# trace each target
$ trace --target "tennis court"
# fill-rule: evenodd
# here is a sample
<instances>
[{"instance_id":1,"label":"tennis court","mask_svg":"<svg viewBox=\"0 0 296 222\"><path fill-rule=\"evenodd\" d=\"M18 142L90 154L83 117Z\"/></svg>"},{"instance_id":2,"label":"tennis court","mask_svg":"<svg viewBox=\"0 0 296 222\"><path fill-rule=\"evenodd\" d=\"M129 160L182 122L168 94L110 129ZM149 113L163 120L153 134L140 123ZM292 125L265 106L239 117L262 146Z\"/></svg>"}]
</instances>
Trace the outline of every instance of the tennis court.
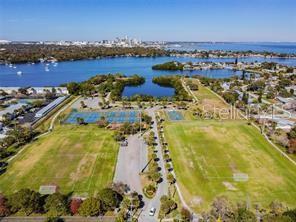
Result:
<instances>
[{"instance_id":1,"label":"tennis court","mask_svg":"<svg viewBox=\"0 0 296 222\"><path fill-rule=\"evenodd\" d=\"M107 122L112 123L123 123L127 122L132 123L139 122L140 118L140 112L138 111L109 111L89 112L78 112L72 111L66 120L65 123L76 124L77 122L77 118L83 118L84 122L89 123L94 123L101 119L103 116Z\"/></svg>"},{"instance_id":2,"label":"tennis court","mask_svg":"<svg viewBox=\"0 0 296 222\"><path fill-rule=\"evenodd\" d=\"M167 111L168 116L171 121L184 120L184 118L181 112L172 110L173 111Z\"/></svg>"}]
</instances>

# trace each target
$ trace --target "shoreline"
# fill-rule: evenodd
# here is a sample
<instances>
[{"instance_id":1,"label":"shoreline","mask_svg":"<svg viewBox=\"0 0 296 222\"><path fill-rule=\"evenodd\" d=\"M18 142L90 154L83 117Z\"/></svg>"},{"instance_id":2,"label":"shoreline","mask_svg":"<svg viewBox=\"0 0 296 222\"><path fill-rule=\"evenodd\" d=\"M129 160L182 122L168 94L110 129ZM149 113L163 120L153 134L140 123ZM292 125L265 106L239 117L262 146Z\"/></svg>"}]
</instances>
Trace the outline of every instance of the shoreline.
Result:
<instances>
[{"instance_id":1,"label":"shoreline","mask_svg":"<svg viewBox=\"0 0 296 222\"><path fill-rule=\"evenodd\" d=\"M274 59L291 59L296 60L296 56L283 57L277 56L269 56L257 55L237 56L217 56L205 57L201 56L185 55L181 55L170 54L172 55L152 56L145 56L137 55L139 56L129 55L108 56L102 56L99 58L88 58L76 59L60 60L56 60L55 63L62 62L71 62L87 60L96 60L105 59L126 58L130 57L137 58L152 58L171 57L182 58L205 59L237 59L244 58L242 59L249 58L253 58ZM52 63L51 59L50 61L45 60L43 61L38 61L32 62L26 61L28 62L23 62L11 63L7 61L0 61L0 65L6 66L11 64L12 65L18 65L29 64L31 65L43 63Z\"/></svg>"}]
</instances>

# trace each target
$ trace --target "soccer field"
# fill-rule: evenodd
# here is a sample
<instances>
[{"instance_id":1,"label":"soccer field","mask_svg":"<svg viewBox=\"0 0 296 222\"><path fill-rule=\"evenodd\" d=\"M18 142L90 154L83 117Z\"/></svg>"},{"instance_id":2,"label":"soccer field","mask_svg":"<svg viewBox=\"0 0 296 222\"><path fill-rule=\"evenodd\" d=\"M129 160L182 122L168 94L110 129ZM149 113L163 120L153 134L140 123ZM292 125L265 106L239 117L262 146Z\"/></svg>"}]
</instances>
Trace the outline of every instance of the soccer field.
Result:
<instances>
[{"instance_id":1,"label":"soccer field","mask_svg":"<svg viewBox=\"0 0 296 222\"><path fill-rule=\"evenodd\" d=\"M244 202L250 204L258 204L265 206L274 200L278 200L290 206L295 206L296 200L296 167L275 150L262 136L254 127L250 126L244 121L226 121L222 122L211 120L201 120L199 121L166 122L165 128L165 132L174 167L177 177L177 181L185 198L187 203L195 210L199 210L208 208L216 196L224 195L234 202Z\"/></svg>"},{"instance_id":2,"label":"soccer field","mask_svg":"<svg viewBox=\"0 0 296 222\"><path fill-rule=\"evenodd\" d=\"M51 133L26 146L24 151L12 161L9 165L7 172L0 176L0 192L11 193L22 188L29 188L38 190L40 185L57 184L60 188L61 192L65 193L73 191L75 194L84 195L90 195L95 193L107 185L112 182L114 172L116 163L119 145L112 139L112 132L93 126L89 126L63 125L58 127Z\"/></svg>"}]
</instances>

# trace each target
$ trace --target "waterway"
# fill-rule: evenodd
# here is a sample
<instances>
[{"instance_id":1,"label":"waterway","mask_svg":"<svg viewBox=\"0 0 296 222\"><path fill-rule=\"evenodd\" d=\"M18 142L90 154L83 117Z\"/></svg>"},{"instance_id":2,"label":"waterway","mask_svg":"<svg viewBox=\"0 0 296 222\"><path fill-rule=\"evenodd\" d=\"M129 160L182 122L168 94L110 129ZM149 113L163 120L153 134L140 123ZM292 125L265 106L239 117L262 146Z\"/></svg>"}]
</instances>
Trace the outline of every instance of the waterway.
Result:
<instances>
[{"instance_id":1,"label":"waterway","mask_svg":"<svg viewBox=\"0 0 296 222\"><path fill-rule=\"evenodd\" d=\"M123 96L130 96L136 94L148 94L154 96L169 96L173 95L174 91L173 89L161 87L152 83L153 76L178 74L183 75L192 75L197 74L211 77L220 78L229 77L235 75L242 75L239 71L236 72L228 69L222 70L173 71L165 71L151 70L153 65L174 60L182 62L190 61L194 62L198 61L233 62L235 59L226 58L206 59L182 57L158 57L154 58L148 57L143 58L135 57L119 57L117 58L105 58L93 60L67 61L55 64L50 63L26 64L17 64L15 68L7 65L0 65L0 86L18 86L22 87L33 86L57 86L61 84L73 81L82 81L86 80L92 76L99 74L120 73L127 75L137 74L146 77L146 82L142 86L136 87L126 87L123 93ZM277 58L267 59L259 57L253 57L251 58L243 58L242 61L252 62L257 61L261 62L266 61L271 61L292 66L296 66L296 59L281 59ZM16 75L20 70L23 75Z\"/></svg>"}]
</instances>

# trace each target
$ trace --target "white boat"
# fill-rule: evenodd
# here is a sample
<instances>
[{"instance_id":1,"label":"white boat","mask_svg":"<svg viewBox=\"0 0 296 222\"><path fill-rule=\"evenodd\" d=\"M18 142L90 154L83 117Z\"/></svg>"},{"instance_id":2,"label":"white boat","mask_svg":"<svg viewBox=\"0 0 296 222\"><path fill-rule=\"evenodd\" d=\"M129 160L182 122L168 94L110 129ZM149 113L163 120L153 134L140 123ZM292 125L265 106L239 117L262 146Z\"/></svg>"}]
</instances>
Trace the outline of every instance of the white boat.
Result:
<instances>
[{"instance_id":1,"label":"white boat","mask_svg":"<svg viewBox=\"0 0 296 222\"><path fill-rule=\"evenodd\" d=\"M14 66L11 64L9 64L9 67L12 68Z\"/></svg>"},{"instance_id":2,"label":"white boat","mask_svg":"<svg viewBox=\"0 0 296 222\"><path fill-rule=\"evenodd\" d=\"M53 65L54 67L58 67L56 66L59 64L55 63Z\"/></svg>"},{"instance_id":3,"label":"white boat","mask_svg":"<svg viewBox=\"0 0 296 222\"><path fill-rule=\"evenodd\" d=\"M45 71L48 72L50 71L48 67L45 67Z\"/></svg>"},{"instance_id":4,"label":"white boat","mask_svg":"<svg viewBox=\"0 0 296 222\"><path fill-rule=\"evenodd\" d=\"M17 75L21 76L22 75L22 71L18 71L17 74Z\"/></svg>"},{"instance_id":5,"label":"white boat","mask_svg":"<svg viewBox=\"0 0 296 222\"><path fill-rule=\"evenodd\" d=\"M14 66L12 67L15 69L18 67Z\"/></svg>"}]
</instances>

